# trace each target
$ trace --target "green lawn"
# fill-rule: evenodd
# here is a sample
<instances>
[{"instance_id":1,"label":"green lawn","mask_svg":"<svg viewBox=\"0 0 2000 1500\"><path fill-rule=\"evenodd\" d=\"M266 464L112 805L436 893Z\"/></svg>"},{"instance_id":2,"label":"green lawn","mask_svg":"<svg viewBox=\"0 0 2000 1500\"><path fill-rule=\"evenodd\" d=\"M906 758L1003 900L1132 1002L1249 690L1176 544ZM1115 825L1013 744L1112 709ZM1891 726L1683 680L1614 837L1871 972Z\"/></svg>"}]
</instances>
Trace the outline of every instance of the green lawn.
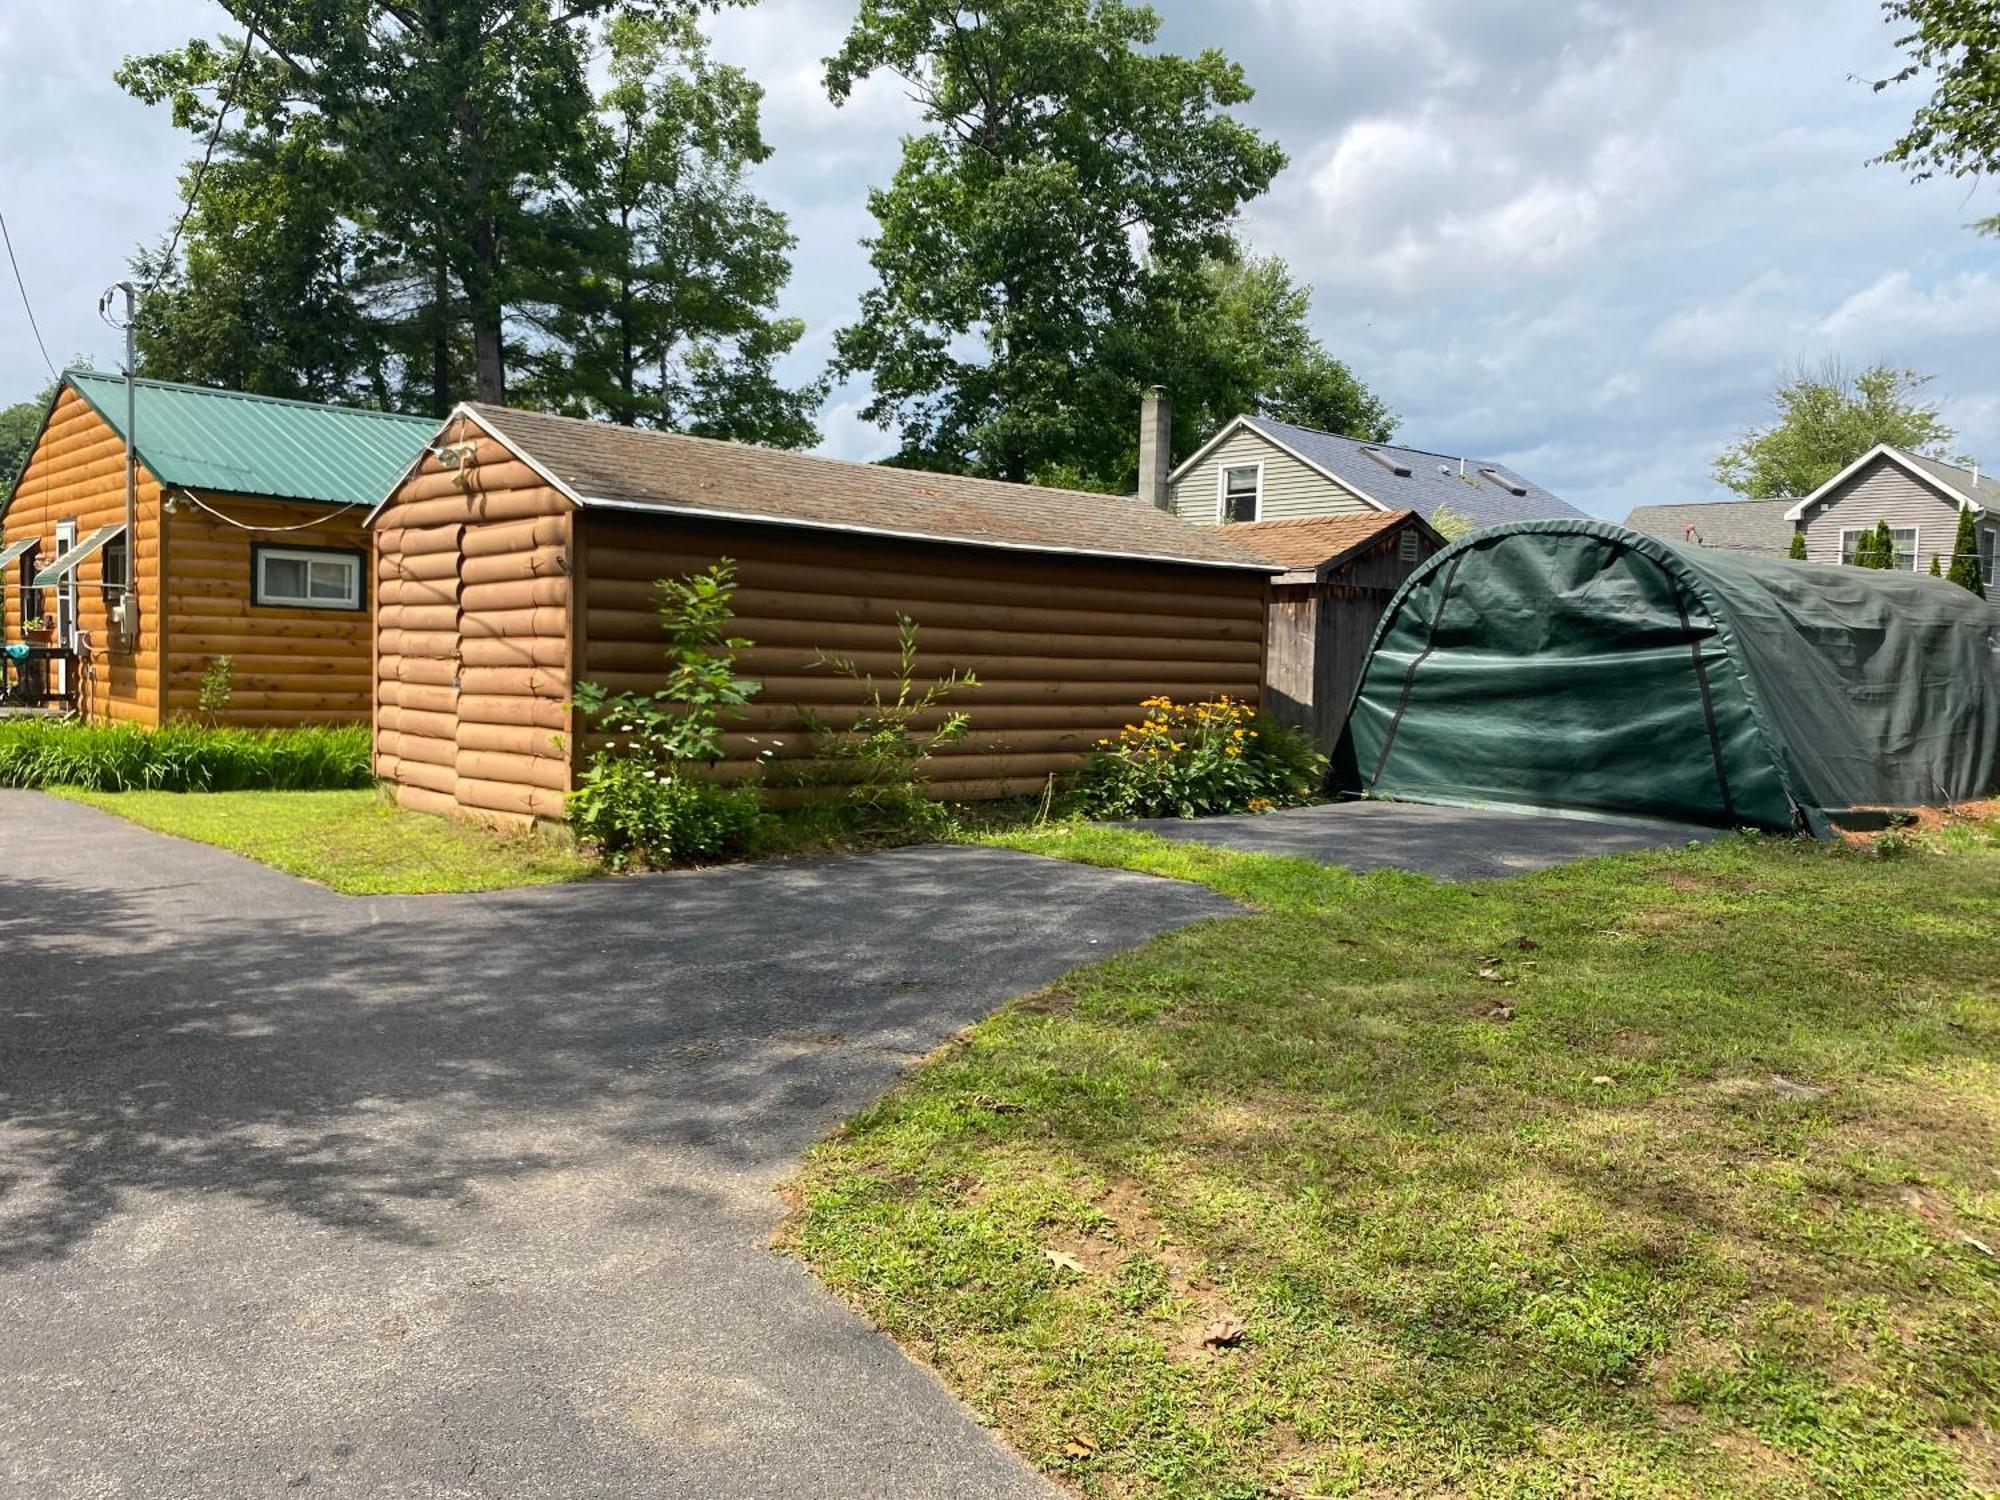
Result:
<instances>
[{"instance_id":1,"label":"green lawn","mask_svg":"<svg viewBox=\"0 0 2000 1500\"><path fill-rule=\"evenodd\" d=\"M346 894L365 895L478 891L586 879L598 870L560 834L506 832L395 808L378 791L180 793L136 791L112 793L55 787L54 794L110 811L161 832L223 847Z\"/></svg>"},{"instance_id":2,"label":"green lawn","mask_svg":"<svg viewBox=\"0 0 2000 1500\"><path fill-rule=\"evenodd\" d=\"M818 1274L945 1378L1029 1460L1085 1494L1112 1496L1939 1496L1996 1493L2000 1475L2000 824L1983 823L1877 855L1753 837L1473 886L1334 871L1093 829L1007 835L1012 846L1202 880L1264 911L1183 930L1078 974L974 1028L810 1156L784 1239Z\"/></svg>"}]
</instances>

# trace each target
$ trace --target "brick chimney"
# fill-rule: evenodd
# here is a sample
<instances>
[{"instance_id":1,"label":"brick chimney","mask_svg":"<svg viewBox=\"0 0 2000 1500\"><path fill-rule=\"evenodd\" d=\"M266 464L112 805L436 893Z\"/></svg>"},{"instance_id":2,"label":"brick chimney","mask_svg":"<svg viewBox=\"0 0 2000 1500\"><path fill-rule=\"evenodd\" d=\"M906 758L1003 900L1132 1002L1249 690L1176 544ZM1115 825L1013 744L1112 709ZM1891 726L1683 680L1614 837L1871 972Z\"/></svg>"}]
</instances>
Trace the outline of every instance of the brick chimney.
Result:
<instances>
[{"instance_id":1,"label":"brick chimney","mask_svg":"<svg viewBox=\"0 0 2000 1500\"><path fill-rule=\"evenodd\" d=\"M1171 509L1168 479L1172 468L1171 449L1172 404L1163 387L1157 385L1149 388L1142 400L1139 446L1139 498L1161 510Z\"/></svg>"}]
</instances>

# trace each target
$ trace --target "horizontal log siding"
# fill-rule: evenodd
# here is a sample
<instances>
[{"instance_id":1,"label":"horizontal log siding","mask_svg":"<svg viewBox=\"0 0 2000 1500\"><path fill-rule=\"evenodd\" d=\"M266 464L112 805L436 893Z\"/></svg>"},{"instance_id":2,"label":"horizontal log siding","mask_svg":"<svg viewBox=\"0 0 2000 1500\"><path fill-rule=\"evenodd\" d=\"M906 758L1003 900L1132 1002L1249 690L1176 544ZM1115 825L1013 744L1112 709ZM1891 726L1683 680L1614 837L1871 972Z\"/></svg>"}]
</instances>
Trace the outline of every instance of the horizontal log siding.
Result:
<instances>
[{"instance_id":1,"label":"horizontal log siding","mask_svg":"<svg viewBox=\"0 0 2000 1500\"><path fill-rule=\"evenodd\" d=\"M64 388L38 440L14 496L0 520L0 546L35 536L39 541L38 564L45 567L54 558L57 522L74 518L80 541L100 526L123 521L125 449L115 431L74 391ZM159 487L142 467L139 475L136 577L140 607L140 632L134 653L115 653L109 650L109 601L104 586L104 552L79 565L78 623L94 649L82 669L81 711L92 720L158 724L161 714ZM6 640L20 640L23 620L19 560L6 568L3 615ZM43 589L43 612L55 615L56 590Z\"/></svg>"},{"instance_id":2,"label":"horizontal log siding","mask_svg":"<svg viewBox=\"0 0 2000 1500\"><path fill-rule=\"evenodd\" d=\"M468 464L447 470L428 454L375 525L376 768L404 807L515 824L562 817L570 778L568 717L571 541L567 502L503 448L464 423L447 437L451 444L473 443Z\"/></svg>"},{"instance_id":3,"label":"horizontal log siding","mask_svg":"<svg viewBox=\"0 0 2000 1500\"><path fill-rule=\"evenodd\" d=\"M664 676L663 640L652 605L653 581L706 567L725 555L737 562L736 633L753 641L737 664L764 689L725 737L724 777L744 778L777 739L777 760L809 759L813 747L798 728L802 709L835 724L852 717L863 696L851 678L811 664L820 650L841 654L880 678L894 673L898 614L919 623L920 675L926 681L957 668L977 671L982 685L951 700L971 715L972 731L929 767L937 794L968 799L1035 790L1050 773L1072 770L1095 741L1134 719L1140 700L1162 690L1186 699L1225 692L1254 701L1261 693L1265 578L1253 573L894 541L770 526L624 515L594 509L577 520L588 547L578 676L616 691L656 689Z\"/></svg>"},{"instance_id":4,"label":"horizontal log siding","mask_svg":"<svg viewBox=\"0 0 2000 1500\"><path fill-rule=\"evenodd\" d=\"M222 516L180 499L167 519L167 706L169 715L196 714L202 678L219 655L231 658L231 694L223 722L250 727L366 720L371 702L369 612L264 606L253 603L252 548L258 545L367 551L366 510L202 492L198 498Z\"/></svg>"}]
</instances>

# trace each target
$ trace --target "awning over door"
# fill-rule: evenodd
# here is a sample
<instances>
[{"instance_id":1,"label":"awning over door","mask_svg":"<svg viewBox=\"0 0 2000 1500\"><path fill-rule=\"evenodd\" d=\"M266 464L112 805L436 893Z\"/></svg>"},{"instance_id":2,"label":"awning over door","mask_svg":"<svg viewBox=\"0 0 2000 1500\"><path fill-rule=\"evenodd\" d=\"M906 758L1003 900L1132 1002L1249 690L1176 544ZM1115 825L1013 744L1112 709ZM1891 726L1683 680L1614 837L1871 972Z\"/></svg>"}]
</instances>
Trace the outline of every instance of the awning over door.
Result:
<instances>
[{"instance_id":1,"label":"awning over door","mask_svg":"<svg viewBox=\"0 0 2000 1500\"><path fill-rule=\"evenodd\" d=\"M9 545L0 551L0 568L10 565L26 553L32 550L37 546L39 538L31 537Z\"/></svg>"},{"instance_id":2,"label":"awning over door","mask_svg":"<svg viewBox=\"0 0 2000 1500\"><path fill-rule=\"evenodd\" d=\"M114 523L97 528L77 545L58 555L50 565L37 573L33 581L33 587L40 588L56 584L64 576L123 532L123 523Z\"/></svg>"}]
</instances>

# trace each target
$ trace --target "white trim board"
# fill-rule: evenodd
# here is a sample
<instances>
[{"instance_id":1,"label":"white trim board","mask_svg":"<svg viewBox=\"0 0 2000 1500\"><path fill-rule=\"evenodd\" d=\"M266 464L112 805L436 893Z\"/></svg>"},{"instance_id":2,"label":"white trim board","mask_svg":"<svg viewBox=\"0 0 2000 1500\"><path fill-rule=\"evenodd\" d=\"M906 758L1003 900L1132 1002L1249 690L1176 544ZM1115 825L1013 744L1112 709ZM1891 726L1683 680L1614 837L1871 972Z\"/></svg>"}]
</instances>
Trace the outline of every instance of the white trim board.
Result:
<instances>
[{"instance_id":1,"label":"white trim board","mask_svg":"<svg viewBox=\"0 0 2000 1500\"><path fill-rule=\"evenodd\" d=\"M1227 479L1231 470L1254 468L1256 476L1253 497L1253 514L1250 519L1252 523L1263 520L1263 506L1265 490L1265 463L1261 458L1246 464L1219 464L1217 468L1216 503L1216 526L1233 524L1225 511L1229 493Z\"/></svg>"},{"instance_id":2,"label":"white trim board","mask_svg":"<svg viewBox=\"0 0 2000 1500\"><path fill-rule=\"evenodd\" d=\"M1957 501L1961 509L1970 508L1978 515L1985 515L1988 509L1979 501L1940 479L1893 446L1883 442L1866 452L1787 511L1784 519L1795 522L1807 519L1807 511L1824 502L1826 496L1878 458L1886 458L1927 487Z\"/></svg>"},{"instance_id":3,"label":"white trim board","mask_svg":"<svg viewBox=\"0 0 2000 1500\"><path fill-rule=\"evenodd\" d=\"M1340 476L1335 474L1259 426L1248 415L1238 415L1169 475L1169 492L1195 466L1205 459L1225 440L1238 431L1246 431L1300 463L1314 473L1381 512L1388 513L1398 508L1383 503Z\"/></svg>"}]
</instances>

